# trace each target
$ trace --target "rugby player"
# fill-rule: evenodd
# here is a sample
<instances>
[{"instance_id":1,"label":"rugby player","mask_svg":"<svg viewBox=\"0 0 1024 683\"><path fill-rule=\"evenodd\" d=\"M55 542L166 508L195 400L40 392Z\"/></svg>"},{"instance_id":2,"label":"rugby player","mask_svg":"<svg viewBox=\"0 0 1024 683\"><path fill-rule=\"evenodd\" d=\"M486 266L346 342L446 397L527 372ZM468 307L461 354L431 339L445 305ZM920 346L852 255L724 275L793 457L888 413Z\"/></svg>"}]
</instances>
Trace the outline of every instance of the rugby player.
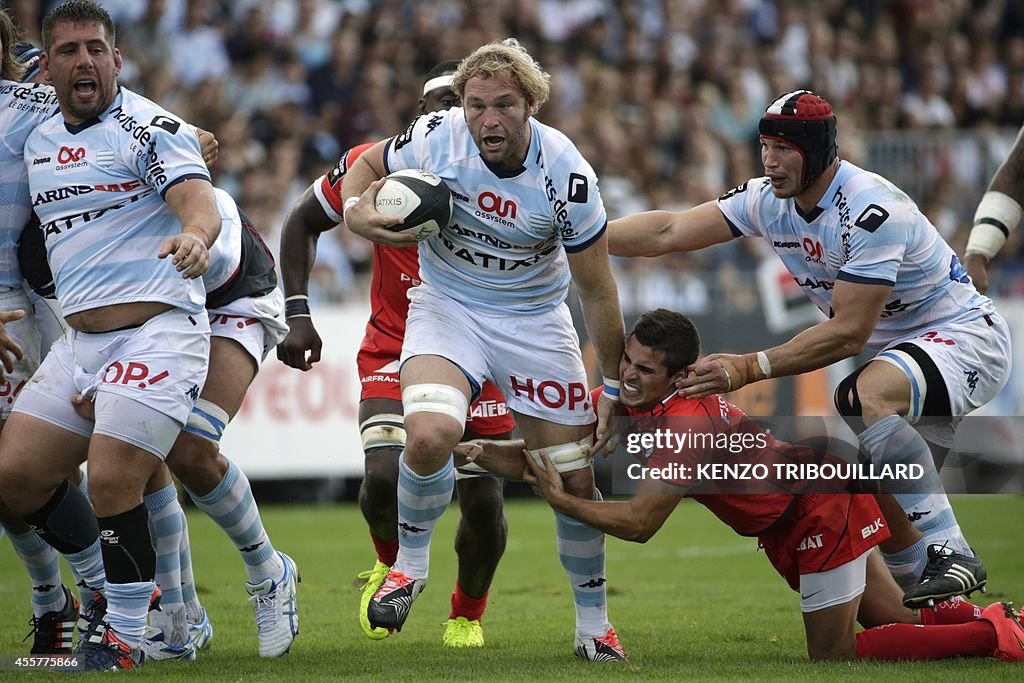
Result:
<instances>
[{"instance_id":1,"label":"rugby player","mask_svg":"<svg viewBox=\"0 0 1024 683\"><path fill-rule=\"evenodd\" d=\"M907 606L922 607L954 595L985 588L987 572L964 538L934 467L930 440L940 460L951 445L960 418L991 400L1008 380L1011 358L1009 328L990 300L977 291L954 252L908 196L887 180L839 158L836 140L836 118L828 101L810 91L798 90L774 99L760 120L761 155L765 173L709 202L683 212L650 211L611 222L609 232L610 252L622 256L653 256L676 251L691 251L744 236L764 236L811 301L829 318L779 346L745 355L713 354L697 361L680 384L684 395L695 398L730 391L763 379L809 372L866 350L876 355L839 383L834 396L837 409L849 422L874 463L918 463L929 471L917 489L880 500L889 518L901 508L924 536L909 547L883 545L886 563L906 592Z\"/></svg>"},{"instance_id":2,"label":"rugby player","mask_svg":"<svg viewBox=\"0 0 1024 683\"><path fill-rule=\"evenodd\" d=\"M415 120L406 131L365 151L350 169L342 189L344 222L356 234L391 246L412 246L415 237L387 229L401 221L375 211L374 196L388 172L418 167L439 175L453 193L454 213L451 223L419 246L421 285L412 288L400 368L406 442L399 466L398 506L400 547L396 562L370 600L367 617L372 626L400 630L428 577L430 537L454 490L451 452L463 433L467 409L488 378L501 390L530 449L551 448L557 455L569 489L584 497L597 496L589 457L592 446L606 443L611 416L617 409L617 363L623 343L623 324L606 248L606 217L594 172L566 136L533 118L549 96L549 77L514 38L480 47L460 64L452 84L464 107L430 113ZM556 514L559 555L571 581L576 613L574 653L587 660L625 660L607 615L603 533ZM570 280L575 282L610 391L599 403L596 435L579 344L565 301Z\"/></svg>"},{"instance_id":3,"label":"rugby player","mask_svg":"<svg viewBox=\"0 0 1024 683\"><path fill-rule=\"evenodd\" d=\"M1007 661L1024 662L1024 631L1009 603L995 603L983 609L958 596L917 614L901 604L902 592L873 548L890 534L874 497L866 494L763 492L759 495L722 493L691 476L700 462L747 462L766 458L791 463L801 450L765 434L768 446L747 449L740 453L684 449L679 454L667 448L637 455L646 469L662 469L674 465L680 477L668 482L642 477L635 496L627 502L590 501L568 494L545 452L540 463L522 454L522 442L461 444L460 453L475 456L476 463L505 472L524 471L524 478L558 511L627 541L646 542L660 529L683 497L689 496L704 505L740 535L753 537L792 589L799 592L809 657L813 660L860 659L936 659L960 656L994 657ZM761 431L742 411L717 394L694 399L679 395L674 384L699 355L699 336L691 321L681 314L661 309L642 314L628 337L620 366L621 400L638 431L658 427L707 433L751 434ZM866 630L855 633L858 621Z\"/></svg>"},{"instance_id":4,"label":"rugby player","mask_svg":"<svg viewBox=\"0 0 1024 683\"><path fill-rule=\"evenodd\" d=\"M365 579L359 606L359 623L364 633L373 640L388 637L388 629L371 627L367 617L368 602L395 562L398 552L398 500L399 455L405 443L398 366L409 303L408 291L420 281L417 249L374 244L374 266L371 287L371 316L356 360L361 380L359 418L366 469L358 500L378 557L372 569L359 575ZM481 621L487 602L489 588L506 543L507 525L502 512L501 480L464 467L455 472L461 516L455 540L459 576L451 598L451 609L442 642L450 647L477 647L485 645ZM348 170L371 143L348 150L330 172L317 179L299 199L285 220L281 240L281 264L290 311L288 337L277 347L278 358L290 366L307 372L320 358L322 343L312 321L308 305L308 287L318 236L342 222L342 185ZM514 425L503 398L491 382L485 382L480 398L470 406L465 438L481 436L506 439ZM450 60L437 65L427 74L419 104L420 115L449 109L459 103L450 86L459 60Z\"/></svg>"},{"instance_id":5,"label":"rugby player","mask_svg":"<svg viewBox=\"0 0 1024 683\"><path fill-rule=\"evenodd\" d=\"M211 185L195 136L174 116L116 84L121 62L109 16L93 3L76 0L53 9L43 24L44 50L39 66L55 88L62 115L42 122L29 135L26 148L30 193L44 200L35 202L54 270L58 299L72 332L60 340L22 392L0 439L0 475L3 497L13 511L73 551L85 549L98 534L101 541L106 576L107 628L101 644L82 658L84 669L129 668L142 662L140 644L154 586L155 558L142 491L184 423L204 381L210 339L199 278L209 266L208 248L219 233L220 222ZM68 398L84 389L97 394L96 427L77 416ZM87 456L95 518L87 500L64 477ZM118 189L81 194L63 190L74 181Z\"/></svg>"}]
</instances>

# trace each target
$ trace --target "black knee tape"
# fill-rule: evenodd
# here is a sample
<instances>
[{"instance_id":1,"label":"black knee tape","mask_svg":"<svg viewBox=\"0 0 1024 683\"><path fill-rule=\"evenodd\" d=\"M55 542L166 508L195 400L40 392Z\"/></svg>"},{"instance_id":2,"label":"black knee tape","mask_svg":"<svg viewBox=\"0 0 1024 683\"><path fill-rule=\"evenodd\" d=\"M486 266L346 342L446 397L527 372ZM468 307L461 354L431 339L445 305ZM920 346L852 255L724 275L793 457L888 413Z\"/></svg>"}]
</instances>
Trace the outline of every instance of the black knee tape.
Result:
<instances>
[{"instance_id":1,"label":"black knee tape","mask_svg":"<svg viewBox=\"0 0 1024 683\"><path fill-rule=\"evenodd\" d=\"M24 521L32 527L49 545L62 554L69 554L81 552L95 543L99 531L95 514L87 497L77 486L71 486L68 480L64 480L57 488L50 500L39 510L23 517Z\"/></svg>"},{"instance_id":2,"label":"black knee tape","mask_svg":"<svg viewBox=\"0 0 1024 683\"><path fill-rule=\"evenodd\" d=\"M857 387L857 379L867 366L863 365L841 381L835 390L834 403L838 412L857 435L867 429L862 419L862 408Z\"/></svg>"},{"instance_id":3,"label":"black knee tape","mask_svg":"<svg viewBox=\"0 0 1024 683\"><path fill-rule=\"evenodd\" d=\"M138 506L124 513L98 519L102 554L107 580L112 583L130 583L151 581L155 578L156 556L149 528L149 514L144 504Z\"/></svg>"}]
</instances>

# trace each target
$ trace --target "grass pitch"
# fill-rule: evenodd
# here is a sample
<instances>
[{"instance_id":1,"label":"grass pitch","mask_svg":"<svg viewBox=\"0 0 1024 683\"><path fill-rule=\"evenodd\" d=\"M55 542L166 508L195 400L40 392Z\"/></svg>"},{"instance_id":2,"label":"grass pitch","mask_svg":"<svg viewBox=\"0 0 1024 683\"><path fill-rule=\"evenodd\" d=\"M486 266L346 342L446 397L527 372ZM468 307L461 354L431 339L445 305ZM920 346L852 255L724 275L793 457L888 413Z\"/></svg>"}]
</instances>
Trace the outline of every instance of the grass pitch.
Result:
<instances>
[{"instance_id":1,"label":"grass pitch","mask_svg":"<svg viewBox=\"0 0 1024 683\"><path fill-rule=\"evenodd\" d=\"M288 655L276 660L260 660L240 559L217 527L201 513L189 510L193 560L201 598L216 628L212 646L194 663L152 662L131 677L192 681L329 680L417 681L428 680L764 680L809 681L897 679L903 681L1023 680L1024 667L975 658L931 663L873 663L813 664L807 661L798 598L774 571L753 540L737 536L699 505L685 500L652 542L640 545L608 539L608 564L610 615L633 663L630 667L600 666L572 658L573 616L569 587L555 553L553 516L542 502L517 500L506 504L510 530L509 545L494 584L484 624L487 644L483 650L451 651L440 645L455 576L453 540L457 509L448 510L434 538L430 584L418 600L404 631L383 641L370 641L361 634L356 619L358 595L353 585L356 573L371 567L375 556L357 506L265 506L262 514L276 546L295 557L303 579L299 589L300 634ZM991 593L974 598L979 605L1010 598L1024 603L1024 554L1017 534L1024 519L1024 496L961 496L953 500L960 522L989 569ZM7 541L0 541L0 659L28 652L29 642L22 642L30 615L28 579ZM1 672L4 680L51 678L57 674Z\"/></svg>"}]
</instances>

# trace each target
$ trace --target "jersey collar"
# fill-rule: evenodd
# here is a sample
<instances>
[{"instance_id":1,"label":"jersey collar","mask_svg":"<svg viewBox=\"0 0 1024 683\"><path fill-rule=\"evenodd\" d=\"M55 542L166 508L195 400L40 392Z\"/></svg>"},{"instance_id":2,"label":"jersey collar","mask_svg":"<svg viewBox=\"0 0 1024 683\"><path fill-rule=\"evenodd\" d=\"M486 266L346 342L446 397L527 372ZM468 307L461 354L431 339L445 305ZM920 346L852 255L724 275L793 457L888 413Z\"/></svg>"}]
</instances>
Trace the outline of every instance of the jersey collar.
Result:
<instances>
[{"instance_id":1,"label":"jersey collar","mask_svg":"<svg viewBox=\"0 0 1024 683\"><path fill-rule=\"evenodd\" d=\"M123 94L120 85L118 85L116 95L108 109L103 112L98 116L78 124L71 124L65 120L64 125L66 130L73 135L75 135L101 122L103 116L116 106L120 105Z\"/></svg>"}]
</instances>

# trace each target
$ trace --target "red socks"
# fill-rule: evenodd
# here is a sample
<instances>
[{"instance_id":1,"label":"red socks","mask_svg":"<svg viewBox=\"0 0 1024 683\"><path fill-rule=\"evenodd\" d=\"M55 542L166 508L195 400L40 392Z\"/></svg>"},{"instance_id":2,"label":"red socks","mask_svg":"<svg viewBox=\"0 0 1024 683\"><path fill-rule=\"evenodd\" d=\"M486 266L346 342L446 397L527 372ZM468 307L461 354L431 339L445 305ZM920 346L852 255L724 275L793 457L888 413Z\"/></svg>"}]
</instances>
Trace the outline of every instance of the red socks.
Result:
<instances>
[{"instance_id":1,"label":"red socks","mask_svg":"<svg viewBox=\"0 0 1024 683\"><path fill-rule=\"evenodd\" d=\"M856 635L856 658L888 660L928 660L962 656L987 657L992 655L997 645L995 630L989 621L975 620L966 623L939 625L890 624L869 629Z\"/></svg>"},{"instance_id":2,"label":"red socks","mask_svg":"<svg viewBox=\"0 0 1024 683\"><path fill-rule=\"evenodd\" d=\"M474 598L465 593L462 589L461 585L457 582L451 597L451 612L448 619L454 619L460 616L465 618L470 621L482 619L481 618L486 608L488 593L480 598Z\"/></svg>"},{"instance_id":3,"label":"red socks","mask_svg":"<svg viewBox=\"0 0 1024 683\"><path fill-rule=\"evenodd\" d=\"M377 554L378 560L389 567L392 567L396 561L399 548L399 541L397 537L390 539L378 539L371 531L370 535Z\"/></svg>"},{"instance_id":4,"label":"red socks","mask_svg":"<svg viewBox=\"0 0 1024 683\"><path fill-rule=\"evenodd\" d=\"M979 618L983 608L974 605L961 596L955 596L937 605L935 610L923 608L919 612L922 625L939 625L958 624L973 621Z\"/></svg>"}]
</instances>

